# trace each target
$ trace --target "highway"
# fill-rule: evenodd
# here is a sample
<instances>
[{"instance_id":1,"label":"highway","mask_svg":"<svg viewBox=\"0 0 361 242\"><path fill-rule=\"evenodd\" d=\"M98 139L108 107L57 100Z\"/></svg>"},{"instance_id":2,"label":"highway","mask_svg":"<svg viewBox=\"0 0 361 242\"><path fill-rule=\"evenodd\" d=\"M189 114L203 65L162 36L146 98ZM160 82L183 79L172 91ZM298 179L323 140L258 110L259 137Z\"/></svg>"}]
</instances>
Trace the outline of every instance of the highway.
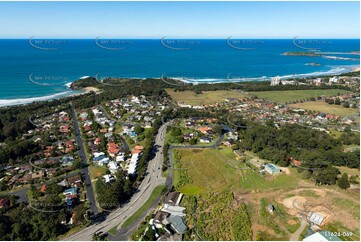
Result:
<instances>
[{"instance_id":1,"label":"highway","mask_svg":"<svg viewBox=\"0 0 361 242\"><path fill-rule=\"evenodd\" d=\"M161 174L162 170L162 166L164 158L163 153L163 148L165 140L166 129L169 123L164 123L159 129L157 135L155 139L154 147L155 154L154 158L149 161L146 174L141 184L138 189L138 193L134 194L130 201L112 212L102 221L91 225L73 235L66 238L63 240L72 241L88 241L92 240L92 237L95 232L106 232L116 226L120 227L125 221L129 217L135 213L149 198L151 194L155 187L165 184L166 180Z\"/></svg>"}]
</instances>

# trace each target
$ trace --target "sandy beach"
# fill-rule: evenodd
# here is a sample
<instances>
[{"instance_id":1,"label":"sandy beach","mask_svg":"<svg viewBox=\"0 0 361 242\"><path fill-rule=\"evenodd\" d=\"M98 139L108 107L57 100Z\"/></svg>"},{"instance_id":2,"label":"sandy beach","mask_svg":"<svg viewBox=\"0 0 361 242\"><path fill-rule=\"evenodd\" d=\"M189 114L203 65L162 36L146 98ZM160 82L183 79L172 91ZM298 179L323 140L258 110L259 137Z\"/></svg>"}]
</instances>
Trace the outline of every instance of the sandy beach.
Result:
<instances>
[{"instance_id":1,"label":"sandy beach","mask_svg":"<svg viewBox=\"0 0 361 242\"><path fill-rule=\"evenodd\" d=\"M352 69L353 72L360 71L360 67L356 67Z\"/></svg>"},{"instance_id":2,"label":"sandy beach","mask_svg":"<svg viewBox=\"0 0 361 242\"><path fill-rule=\"evenodd\" d=\"M85 90L85 93L91 92L95 92L96 94L101 93L99 89L95 87L86 87L82 89Z\"/></svg>"}]
</instances>

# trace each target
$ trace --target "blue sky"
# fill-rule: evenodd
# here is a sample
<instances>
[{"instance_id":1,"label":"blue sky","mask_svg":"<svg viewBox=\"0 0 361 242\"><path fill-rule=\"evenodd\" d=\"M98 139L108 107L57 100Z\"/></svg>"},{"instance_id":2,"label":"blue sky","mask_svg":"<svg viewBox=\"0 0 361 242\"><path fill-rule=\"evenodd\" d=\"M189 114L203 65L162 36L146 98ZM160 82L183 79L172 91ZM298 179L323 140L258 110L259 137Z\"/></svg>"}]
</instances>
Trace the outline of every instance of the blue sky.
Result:
<instances>
[{"instance_id":1,"label":"blue sky","mask_svg":"<svg viewBox=\"0 0 361 242\"><path fill-rule=\"evenodd\" d=\"M0 2L0 38L28 38L32 36L39 38L43 37L58 38L93 38L98 36L107 37L132 38L160 38L164 36L182 38L226 38L230 36L250 38L290 38L297 36L304 38L359 38L360 32L360 10L359 2Z\"/></svg>"}]
</instances>

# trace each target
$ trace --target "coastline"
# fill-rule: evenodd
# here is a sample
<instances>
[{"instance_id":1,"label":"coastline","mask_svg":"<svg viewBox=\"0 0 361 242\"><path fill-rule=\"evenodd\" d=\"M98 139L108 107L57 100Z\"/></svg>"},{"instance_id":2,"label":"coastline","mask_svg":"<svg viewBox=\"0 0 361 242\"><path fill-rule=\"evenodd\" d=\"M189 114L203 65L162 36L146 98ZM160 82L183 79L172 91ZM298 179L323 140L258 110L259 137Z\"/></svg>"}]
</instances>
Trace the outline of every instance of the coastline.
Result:
<instances>
[{"instance_id":1,"label":"coastline","mask_svg":"<svg viewBox=\"0 0 361 242\"><path fill-rule=\"evenodd\" d=\"M26 98L12 99L0 99L0 108L4 108L14 106L25 105L30 104L34 102L48 101L58 99L60 99L73 96L77 96L86 94L90 92L95 92L96 94L101 93L99 89L94 87L87 87L77 90L70 90L55 94L45 96L37 97Z\"/></svg>"},{"instance_id":2,"label":"coastline","mask_svg":"<svg viewBox=\"0 0 361 242\"><path fill-rule=\"evenodd\" d=\"M0 99L0 108L22 105L26 105L35 102L48 101L68 97L82 95L86 94L90 92L94 92L98 94L102 92L96 87L87 87L80 89L75 90L70 88L72 81L66 84L68 90L63 92L39 97L22 98L14 99ZM209 78L195 79L180 77L168 77L188 84L210 84L240 82L250 82L265 81L269 81L274 77L261 76L263 77L252 77L242 78L236 77L232 78L227 76L227 78L219 79L221 78ZM347 73L360 71L360 65L353 65L351 66L341 66L335 67L330 70L326 71L321 71L302 74L298 74L288 75L279 76L280 79L299 78L314 78L318 77L327 76L339 75ZM141 79L147 79L145 78L138 78Z\"/></svg>"}]
</instances>

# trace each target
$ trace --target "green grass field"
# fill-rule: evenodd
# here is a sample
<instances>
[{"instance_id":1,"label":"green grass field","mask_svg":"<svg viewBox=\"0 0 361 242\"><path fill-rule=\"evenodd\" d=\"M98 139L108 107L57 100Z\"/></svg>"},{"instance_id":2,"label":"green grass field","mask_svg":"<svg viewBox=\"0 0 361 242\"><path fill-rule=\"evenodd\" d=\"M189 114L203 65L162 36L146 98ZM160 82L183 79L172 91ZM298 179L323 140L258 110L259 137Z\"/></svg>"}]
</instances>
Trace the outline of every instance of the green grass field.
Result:
<instances>
[{"instance_id":1,"label":"green grass field","mask_svg":"<svg viewBox=\"0 0 361 242\"><path fill-rule=\"evenodd\" d=\"M90 166L89 169L89 174L91 178L91 180L96 179L98 177L102 176L106 174L107 169L106 167L94 166Z\"/></svg>"},{"instance_id":2,"label":"green grass field","mask_svg":"<svg viewBox=\"0 0 361 242\"><path fill-rule=\"evenodd\" d=\"M222 191L238 191L246 189L249 190L257 190L279 188L293 188L297 186L298 179L294 177L282 174L273 177L261 175L257 172L248 169L248 168L242 161L236 161L236 157L231 148L221 148L217 149L177 149L181 157L181 163L183 168L186 169L187 174L192 180L192 182L179 188L179 191L185 194L194 195L211 191L215 192ZM174 171L174 186L179 182L179 171ZM241 170L236 168L243 168Z\"/></svg>"},{"instance_id":3,"label":"green grass field","mask_svg":"<svg viewBox=\"0 0 361 242\"><path fill-rule=\"evenodd\" d=\"M197 94L193 91L180 91L174 92L174 90L169 88L165 90L167 91L167 93L175 100L179 103L183 104L194 105L192 106L214 104L218 102L224 102L226 98L242 98L246 96L242 94L235 90L225 90L209 91L205 91L201 94Z\"/></svg>"},{"instance_id":4,"label":"green grass field","mask_svg":"<svg viewBox=\"0 0 361 242\"><path fill-rule=\"evenodd\" d=\"M317 111L346 117L356 113L358 109L352 108L346 108L341 105L339 105L329 104L324 101L308 101L310 102L306 102L294 104L290 104L289 106L297 108L301 108L306 110Z\"/></svg>"},{"instance_id":5,"label":"green grass field","mask_svg":"<svg viewBox=\"0 0 361 242\"><path fill-rule=\"evenodd\" d=\"M277 91L268 91L254 92L250 92L250 94L252 94L260 98L262 98L273 101L279 103L283 103L298 100L325 95L326 96L333 96L338 94L336 93L345 93L349 91L347 91L339 89L329 89L325 90L299 90Z\"/></svg>"}]
</instances>

